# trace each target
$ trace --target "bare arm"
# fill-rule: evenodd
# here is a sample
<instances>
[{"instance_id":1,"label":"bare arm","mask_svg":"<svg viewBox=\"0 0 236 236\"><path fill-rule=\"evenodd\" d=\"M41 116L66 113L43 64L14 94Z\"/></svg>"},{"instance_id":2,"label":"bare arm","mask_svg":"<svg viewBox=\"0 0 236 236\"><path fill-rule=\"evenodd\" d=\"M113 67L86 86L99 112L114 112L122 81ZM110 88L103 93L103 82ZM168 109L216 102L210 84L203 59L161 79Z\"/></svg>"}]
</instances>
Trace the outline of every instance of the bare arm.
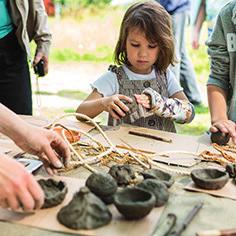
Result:
<instances>
[{"instance_id":1,"label":"bare arm","mask_svg":"<svg viewBox=\"0 0 236 236\"><path fill-rule=\"evenodd\" d=\"M221 120L226 120L228 119L227 115L227 111L226 96L227 96L226 91L222 89L219 87L211 85L208 85L207 87L208 99L209 106L211 117L211 123L213 124L218 121Z\"/></svg>"},{"instance_id":2,"label":"bare arm","mask_svg":"<svg viewBox=\"0 0 236 236\"><path fill-rule=\"evenodd\" d=\"M227 95L226 91L219 87L212 85L208 85L207 87L208 97L208 101L210 110L211 118L211 123L212 125L210 129L211 132L215 132L219 130L224 133L228 133L231 137L233 142L236 143L236 123L228 119L227 112L227 108L226 99Z\"/></svg>"},{"instance_id":3,"label":"bare arm","mask_svg":"<svg viewBox=\"0 0 236 236\"><path fill-rule=\"evenodd\" d=\"M194 49L198 49L199 47L199 41L201 28L206 16L206 9L205 2L206 1L202 0L197 16L196 20L193 26L192 35L192 48Z\"/></svg>"},{"instance_id":4,"label":"bare arm","mask_svg":"<svg viewBox=\"0 0 236 236\"><path fill-rule=\"evenodd\" d=\"M119 119L127 114L124 113L130 110L129 109L121 100L122 99L132 103L132 99L124 95L118 94L107 97L103 97L95 88L92 93L81 103L77 109L77 113L82 113L92 118L96 117L98 115L102 112L105 111L110 113L113 118L118 119Z\"/></svg>"},{"instance_id":5,"label":"bare arm","mask_svg":"<svg viewBox=\"0 0 236 236\"><path fill-rule=\"evenodd\" d=\"M39 156L42 160L46 166L47 171L51 174L53 174L49 164L51 164L56 168L61 168L62 164L59 159L59 156L62 157L65 164L69 161L70 155L69 148L63 139L55 132L46 129L33 126L27 123L14 113L0 103L0 132L6 135L10 138L23 150L32 154Z\"/></svg>"}]
</instances>

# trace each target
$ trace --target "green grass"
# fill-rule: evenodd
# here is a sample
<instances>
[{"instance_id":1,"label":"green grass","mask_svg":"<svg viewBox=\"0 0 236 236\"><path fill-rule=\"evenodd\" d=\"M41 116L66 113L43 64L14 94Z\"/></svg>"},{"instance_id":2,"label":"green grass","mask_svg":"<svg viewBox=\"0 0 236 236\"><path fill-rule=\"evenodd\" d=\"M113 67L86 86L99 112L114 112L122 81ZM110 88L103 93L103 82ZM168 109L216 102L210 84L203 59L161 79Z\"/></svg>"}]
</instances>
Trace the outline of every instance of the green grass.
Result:
<instances>
[{"instance_id":1,"label":"green grass","mask_svg":"<svg viewBox=\"0 0 236 236\"><path fill-rule=\"evenodd\" d=\"M84 100L88 95L88 94L82 91L76 90L61 90L56 93L49 92L45 91L35 91L35 94L48 95L54 95L72 99L80 100Z\"/></svg>"},{"instance_id":2,"label":"green grass","mask_svg":"<svg viewBox=\"0 0 236 236\"><path fill-rule=\"evenodd\" d=\"M88 94L82 91L74 90L61 90L57 92L57 95L63 97L74 99L80 100L84 100L88 95Z\"/></svg>"},{"instance_id":3,"label":"green grass","mask_svg":"<svg viewBox=\"0 0 236 236\"><path fill-rule=\"evenodd\" d=\"M53 49L51 53L50 54L50 60L53 62L63 62L61 63L70 62L82 62L80 61L89 62L105 62L110 63L112 62L113 52L111 47L105 46L103 45L99 47L92 53L88 53L80 54L75 51L74 50L69 48L63 49Z\"/></svg>"},{"instance_id":4,"label":"green grass","mask_svg":"<svg viewBox=\"0 0 236 236\"><path fill-rule=\"evenodd\" d=\"M202 104L195 106L195 113L198 114L208 114L209 112L209 108L206 106Z\"/></svg>"},{"instance_id":5,"label":"green grass","mask_svg":"<svg viewBox=\"0 0 236 236\"><path fill-rule=\"evenodd\" d=\"M66 108L65 110L64 108L64 113L72 113L76 112L76 108Z\"/></svg>"}]
</instances>

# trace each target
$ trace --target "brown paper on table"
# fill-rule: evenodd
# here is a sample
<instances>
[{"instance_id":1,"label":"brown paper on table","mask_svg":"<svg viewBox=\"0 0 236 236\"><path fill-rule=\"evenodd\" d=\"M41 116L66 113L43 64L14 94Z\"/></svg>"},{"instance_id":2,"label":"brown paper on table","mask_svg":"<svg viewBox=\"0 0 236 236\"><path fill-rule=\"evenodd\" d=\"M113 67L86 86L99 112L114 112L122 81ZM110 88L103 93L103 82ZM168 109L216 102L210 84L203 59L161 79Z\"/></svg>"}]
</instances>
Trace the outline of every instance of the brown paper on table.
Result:
<instances>
[{"instance_id":1,"label":"brown paper on table","mask_svg":"<svg viewBox=\"0 0 236 236\"><path fill-rule=\"evenodd\" d=\"M94 230L72 230L60 224L57 220L57 212L71 200L74 193L78 191L80 187L84 186L84 180L66 177L58 176L54 179L65 181L68 187L68 192L65 199L61 205L52 208L39 210L34 213L18 213L6 210L0 208L0 219L3 220L44 229L54 231L70 233L78 234L91 235L113 236L117 236L146 235L151 235L160 217L164 207L158 208L154 208L149 215L144 218L140 220L134 221L128 221L123 218L112 204L109 208L112 213L113 217L111 223L107 225Z\"/></svg>"},{"instance_id":2,"label":"brown paper on table","mask_svg":"<svg viewBox=\"0 0 236 236\"><path fill-rule=\"evenodd\" d=\"M10 155L11 157L20 152L21 152L21 149L17 146L16 145L12 140L8 139L4 139L0 138L0 153L7 153L9 157Z\"/></svg>"},{"instance_id":3,"label":"brown paper on table","mask_svg":"<svg viewBox=\"0 0 236 236\"><path fill-rule=\"evenodd\" d=\"M230 179L224 187L218 190L210 190L202 189L198 187L193 183L195 182L191 182L187 185L186 185L184 189L188 190L193 191L201 192L220 197L229 198L233 200L236 200L236 186L231 179Z\"/></svg>"},{"instance_id":4,"label":"brown paper on table","mask_svg":"<svg viewBox=\"0 0 236 236\"><path fill-rule=\"evenodd\" d=\"M57 123L60 123L66 126L68 126L68 128L74 128L83 130L84 132L88 132L95 127L94 126L94 125L84 122L77 121L76 119L74 120L72 120L65 118L61 120ZM38 116L31 116L21 115L21 118L27 122L33 125L41 127L44 127L50 124L53 120L53 119L50 120L44 117Z\"/></svg>"},{"instance_id":5,"label":"brown paper on table","mask_svg":"<svg viewBox=\"0 0 236 236\"><path fill-rule=\"evenodd\" d=\"M198 159L197 161L195 156L190 153L196 153L199 147L198 138L200 137L194 136L180 135L174 133L151 129L138 127L130 126L121 126L119 127L115 127L111 130L104 131L108 137L114 145L119 145L128 146L124 143L130 144L133 148L141 149L158 153L161 152L182 151L189 152L189 154L183 154L169 153L169 157L165 157L157 155L154 158L154 160L159 161L163 163L181 166L190 167L200 162ZM132 135L128 133L132 130L144 133L156 135L164 138L171 139L173 143L169 143L138 136ZM108 145L104 139L100 134L95 138L105 145Z\"/></svg>"}]
</instances>

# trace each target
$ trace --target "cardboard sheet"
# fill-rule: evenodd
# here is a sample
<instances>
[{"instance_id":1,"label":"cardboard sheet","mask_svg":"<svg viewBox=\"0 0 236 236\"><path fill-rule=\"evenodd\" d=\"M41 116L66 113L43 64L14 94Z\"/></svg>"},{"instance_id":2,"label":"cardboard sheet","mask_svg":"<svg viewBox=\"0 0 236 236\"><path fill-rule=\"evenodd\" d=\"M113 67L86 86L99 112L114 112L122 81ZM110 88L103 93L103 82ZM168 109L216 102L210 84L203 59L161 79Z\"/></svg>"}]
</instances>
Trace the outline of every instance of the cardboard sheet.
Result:
<instances>
[{"instance_id":1,"label":"cardboard sheet","mask_svg":"<svg viewBox=\"0 0 236 236\"><path fill-rule=\"evenodd\" d=\"M139 127L135 128L132 126L124 126L118 127L111 130L104 131L105 132L114 145L123 145L127 146L127 144L134 148L141 149L157 153L153 160L168 164L173 165L188 167L190 167L200 162L201 161L194 159L197 157L190 153L196 153L199 147L198 139L199 137L194 136L178 135L174 133L148 129ZM156 135L164 138L171 139L173 143L169 143L138 136L136 136L129 134L130 130L138 131L143 133ZM101 135L95 137L101 142L106 145L107 143ZM163 152L168 152L169 157L164 157L157 154L163 154ZM176 151L184 151L185 153L178 154L174 153L170 153ZM187 142L183 142L184 139Z\"/></svg>"},{"instance_id":2,"label":"cardboard sheet","mask_svg":"<svg viewBox=\"0 0 236 236\"><path fill-rule=\"evenodd\" d=\"M11 155L11 157L20 152L21 152L21 149L15 145L15 143L11 140L7 138L8 139L1 139L0 137L0 153L7 153L10 157Z\"/></svg>"},{"instance_id":3,"label":"cardboard sheet","mask_svg":"<svg viewBox=\"0 0 236 236\"><path fill-rule=\"evenodd\" d=\"M63 203L58 206L49 209L45 209L39 210L34 213L16 213L0 208L0 219L2 220L45 229L53 231L63 232L88 235L116 236L147 235L151 235L159 219L164 207L158 208L154 208L149 215L142 219L137 221L128 221L123 218L113 205L109 207L112 213L113 217L111 223L103 227L93 230L72 230L62 225L57 221L56 216L61 207L67 204L71 199L74 193L78 191L80 187L84 186L84 180L77 179L65 177L55 177L55 179L59 179L65 181L68 186L68 192L66 197Z\"/></svg>"},{"instance_id":4,"label":"cardboard sheet","mask_svg":"<svg viewBox=\"0 0 236 236\"><path fill-rule=\"evenodd\" d=\"M68 117L69 118L65 118L58 122L64 125L69 127L83 130L85 132L89 132L92 128L93 130L94 126L88 123L84 122L80 122L75 119L73 120ZM54 120L50 120L44 117L35 117L31 116L21 115L21 118L25 120L27 122L31 124L36 126L43 127L48 125Z\"/></svg>"},{"instance_id":5,"label":"cardboard sheet","mask_svg":"<svg viewBox=\"0 0 236 236\"><path fill-rule=\"evenodd\" d=\"M220 197L229 198L235 200L236 200L236 184L233 183L231 178L227 183L222 189L216 190L207 190L199 188L192 182L191 182L186 186L185 187L186 190L194 191L199 192L207 193L212 195Z\"/></svg>"}]
</instances>

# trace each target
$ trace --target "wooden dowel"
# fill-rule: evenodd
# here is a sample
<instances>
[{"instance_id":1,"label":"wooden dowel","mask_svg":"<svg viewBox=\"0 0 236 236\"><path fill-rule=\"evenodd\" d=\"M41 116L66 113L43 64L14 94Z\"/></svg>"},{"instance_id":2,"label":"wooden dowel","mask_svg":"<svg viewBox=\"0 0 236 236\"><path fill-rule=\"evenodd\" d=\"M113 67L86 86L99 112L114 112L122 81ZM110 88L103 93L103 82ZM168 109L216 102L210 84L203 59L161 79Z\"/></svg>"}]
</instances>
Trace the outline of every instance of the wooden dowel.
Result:
<instances>
[{"instance_id":1,"label":"wooden dowel","mask_svg":"<svg viewBox=\"0 0 236 236\"><path fill-rule=\"evenodd\" d=\"M117 148L124 149L132 151L136 151L148 154L155 154L155 152L149 151L147 150L139 149L128 147L121 145L116 145Z\"/></svg>"},{"instance_id":2,"label":"wooden dowel","mask_svg":"<svg viewBox=\"0 0 236 236\"><path fill-rule=\"evenodd\" d=\"M197 236L236 236L236 228L234 229L218 230L210 230L199 232L198 231Z\"/></svg>"},{"instance_id":3,"label":"wooden dowel","mask_svg":"<svg viewBox=\"0 0 236 236\"><path fill-rule=\"evenodd\" d=\"M137 131L129 131L128 133L132 135L134 135L147 138L156 140L169 143L172 143L172 139L170 139L162 137L155 135L144 133Z\"/></svg>"}]
</instances>

